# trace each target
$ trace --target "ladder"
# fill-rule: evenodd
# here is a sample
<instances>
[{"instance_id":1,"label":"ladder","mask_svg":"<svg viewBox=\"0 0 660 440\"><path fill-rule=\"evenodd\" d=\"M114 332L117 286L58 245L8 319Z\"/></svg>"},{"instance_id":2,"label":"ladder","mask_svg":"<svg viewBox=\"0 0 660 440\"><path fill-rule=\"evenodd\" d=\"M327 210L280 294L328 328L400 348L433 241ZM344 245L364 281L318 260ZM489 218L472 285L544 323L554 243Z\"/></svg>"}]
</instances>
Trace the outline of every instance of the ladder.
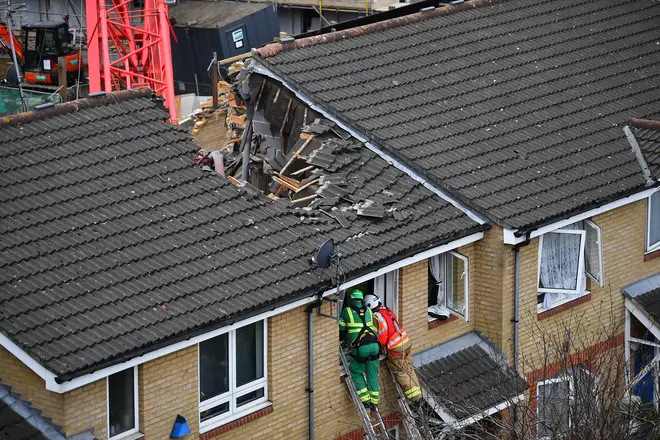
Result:
<instances>
[{"instance_id":1,"label":"ladder","mask_svg":"<svg viewBox=\"0 0 660 440\"><path fill-rule=\"evenodd\" d=\"M409 404L404 392L389 364L386 362L388 371L389 371L396 388L398 397L397 401L402 415L402 420L407 440L424 440L424 438L418 427L418 422L414 419L413 411Z\"/></svg>"},{"instance_id":2,"label":"ladder","mask_svg":"<svg viewBox=\"0 0 660 440\"><path fill-rule=\"evenodd\" d=\"M366 409L358 396L356 388L349 371L349 365L344 352L340 344L339 350L341 361L346 373L345 380L350 395L356 408L365 431L365 438L368 440L388 440L389 438L386 427L377 408L371 413L375 416L376 422L372 423L371 419Z\"/></svg>"}]
</instances>

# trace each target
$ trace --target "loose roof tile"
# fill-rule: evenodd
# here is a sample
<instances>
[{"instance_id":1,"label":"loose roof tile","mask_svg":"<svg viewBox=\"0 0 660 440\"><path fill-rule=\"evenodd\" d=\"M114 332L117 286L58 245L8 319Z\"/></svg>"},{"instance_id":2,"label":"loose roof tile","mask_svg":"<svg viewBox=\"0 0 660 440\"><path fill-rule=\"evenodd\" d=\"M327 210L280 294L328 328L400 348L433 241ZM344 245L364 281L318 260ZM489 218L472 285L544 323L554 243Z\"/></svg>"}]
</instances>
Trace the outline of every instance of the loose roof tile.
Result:
<instances>
[{"instance_id":1,"label":"loose roof tile","mask_svg":"<svg viewBox=\"0 0 660 440\"><path fill-rule=\"evenodd\" d=\"M300 40L287 44L272 44L254 51L255 58L345 123L370 136L385 149L467 203L504 226L528 230L641 190L646 182L620 128L633 117L651 118L660 116L659 73L660 9L653 0L526 0L494 1L479 0Z\"/></svg>"},{"instance_id":2,"label":"loose roof tile","mask_svg":"<svg viewBox=\"0 0 660 440\"><path fill-rule=\"evenodd\" d=\"M383 219L371 230L353 214L322 215L312 222L290 206L253 194L193 165L197 147L183 130L162 121L168 116L146 88L82 100L0 121L0 331L63 381L159 348L329 288L333 272L311 267L308 259L323 241L331 236L342 249L347 276L359 276L412 254L485 229L399 171L372 165L381 159L365 149L346 167L362 177L359 184L351 180L343 184L348 191L368 194L394 184L402 193L401 206L413 214L403 225L392 217Z\"/></svg>"}]
</instances>

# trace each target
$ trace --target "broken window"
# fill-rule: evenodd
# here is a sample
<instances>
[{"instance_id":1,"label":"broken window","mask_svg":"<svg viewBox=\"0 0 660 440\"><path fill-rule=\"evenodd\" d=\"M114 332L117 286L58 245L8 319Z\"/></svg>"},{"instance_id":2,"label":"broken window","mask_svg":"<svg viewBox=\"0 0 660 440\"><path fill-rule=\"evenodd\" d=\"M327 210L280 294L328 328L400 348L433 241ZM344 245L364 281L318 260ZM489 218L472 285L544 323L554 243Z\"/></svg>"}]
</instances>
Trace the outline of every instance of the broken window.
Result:
<instances>
[{"instance_id":1,"label":"broken window","mask_svg":"<svg viewBox=\"0 0 660 440\"><path fill-rule=\"evenodd\" d=\"M118 439L130 434L138 432L138 396L137 367L133 367L111 375L107 377L108 407L108 427L110 439Z\"/></svg>"},{"instance_id":2,"label":"broken window","mask_svg":"<svg viewBox=\"0 0 660 440\"><path fill-rule=\"evenodd\" d=\"M258 321L254 323L204 341L199 344L199 391L200 431L205 432L252 411L257 407L267 402L266 351L266 321Z\"/></svg>"},{"instance_id":3,"label":"broken window","mask_svg":"<svg viewBox=\"0 0 660 440\"><path fill-rule=\"evenodd\" d=\"M469 258L456 252L448 252L429 258L429 271L428 308L429 320L440 319L448 319L451 313L469 321Z\"/></svg>"},{"instance_id":4,"label":"broken window","mask_svg":"<svg viewBox=\"0 0 660 440\"><path fill-rule=\"evenodd\" d=\"M589 220L574 223L543 235L539 239L538 300L539 312L558 306L588 293L586 289L586 274L602 286L603 279L602 239L600 226Z\"/></svg>"}]
</instances>

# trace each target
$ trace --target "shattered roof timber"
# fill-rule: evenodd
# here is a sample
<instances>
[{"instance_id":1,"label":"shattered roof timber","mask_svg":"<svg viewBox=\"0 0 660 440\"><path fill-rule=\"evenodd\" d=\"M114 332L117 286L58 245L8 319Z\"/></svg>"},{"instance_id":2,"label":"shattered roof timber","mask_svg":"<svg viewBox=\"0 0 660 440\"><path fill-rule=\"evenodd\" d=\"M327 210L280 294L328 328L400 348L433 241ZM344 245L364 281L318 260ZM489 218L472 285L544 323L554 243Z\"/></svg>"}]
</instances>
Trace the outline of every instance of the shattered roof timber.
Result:
<instances>
[{"instance_id":1,"label":"shattered roof timber","mask_svg":"<svg viewBox=\"0 0 660 440\"><path fill-rule=\"evenodd\" d=\"M0 331L62 381L109 366L153 350L316 293L330 287L332 272L310 267L309 258L322 242L332 237L341 248L348 277L356 277L419 252L485 229L396 169L364 152L365 160L356 163L364 180L356 190L366 198L386 187L400 190L402 206L414 207L411 217L403 224L389 217L375 223L342 223L340 214L301 216L299 210L229 183L225 178L193 166L192 160L198 148L184 131L162 121L168 116L147 88L67 103L45 110L2 119L0 123L0 289Z\"/></svg>"},{"instance_id":2,"label":"shattered roof timber","mask_svg":"<svg viewBox=\"0 0 660 440\"><path fill-rule=\"evenodd\" d=\"M528 230L641 190L646 183L621 128L632 118L652 118L660 115L660 54L657 43L660 39L660 7L652 0L519 0L499 1L476 0L284 44L271 44L254 51L256 59L339 119L373 139L376 143L462 200L504 226Z\"/></svg>"}]
</instances>

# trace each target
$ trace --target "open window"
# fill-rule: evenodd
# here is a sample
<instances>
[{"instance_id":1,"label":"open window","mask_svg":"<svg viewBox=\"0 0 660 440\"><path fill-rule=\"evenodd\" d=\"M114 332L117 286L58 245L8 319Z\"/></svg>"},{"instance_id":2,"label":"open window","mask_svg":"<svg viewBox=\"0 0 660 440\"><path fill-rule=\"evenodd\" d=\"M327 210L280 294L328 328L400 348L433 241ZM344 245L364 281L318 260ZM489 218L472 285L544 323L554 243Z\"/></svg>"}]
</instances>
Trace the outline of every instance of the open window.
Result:
<instances>
[{"instance_id":1,"label":"open window","mask_svg":"<svg viewBox=\"0 0 660 440\"><path fill-rule=\"evenodd\" d=\"M267 402L267 337L266 320L253 323L205 341L199 344L199 391L200 431L205 432L229 421L250 413Z\"/></svg>"},{"instance_id":2,"label":"open window","mask_svg":"<svg viewBox=\"0 0 660 440\"><path fill-rule=\"evenodd\" d=\"M660 249L660 191L657 191L648 198L647 207L646 245L646 251L651 252Z\"/></svg>"},{"instance_id":3,"label":"open window","mask_svg":"<svg viewBox=\"0 0 660 440\"><path fill-rule=\"evenodd\" d=\"M449 318L450 313L469 321L469 258L456 252L448 252L429 258L429 274L428 307L429 320Z\"/></svg>"},{"instance_id":4,"label":"open window","mask_svg":"<svg viewBox=\"0 0 660 440\"><path fill-rule=\"evenodd\" d=\"M108 376L107 381L107 396L108 432L110 440L119 440L138 432L139 428L138 399L138 378L137 367L133 367Z\"/></svg>"},{"instance_id":5,"label":"open window","mask_svg":"<svg viewBox=\"0 0 660 440\"><path fill-rule=\"evenodd\" d=\"M388 273L366 281L355 286L355 288L361 290L365 296L368 294L376 294L384 305L389 308L398 316L398 270L395 270ZM348 298L345 299L344 306L348 306Z\"/></svg>"},{"instance_id":6,"label":"open window","mask_svg":"<svg viewBox=\"0 0 660 440\"><path fill-rule=\"evenodd\" d=\"M602 236L600 227L590 220L586 220L575 223L545 234L539 238L538 274L538 312L544 311L558 306L588 293L586 289L586 275L602 286L603 282Z\"/></svg>"},{"instance_id":7,"label":"open window","mask_svg":"<svg viewBox=\"0 0 660 440\"><path fill-rule=\"evenodd\" d=\"M569 435L573 429L580 425L581 421L588 420L587 414L593 413L599 403L596 395L597 383L595 375L581 366L577 366L554 378L537 382L537 438L545 439L554 438L562 438Z\"/></svg>"}]
</instances>

